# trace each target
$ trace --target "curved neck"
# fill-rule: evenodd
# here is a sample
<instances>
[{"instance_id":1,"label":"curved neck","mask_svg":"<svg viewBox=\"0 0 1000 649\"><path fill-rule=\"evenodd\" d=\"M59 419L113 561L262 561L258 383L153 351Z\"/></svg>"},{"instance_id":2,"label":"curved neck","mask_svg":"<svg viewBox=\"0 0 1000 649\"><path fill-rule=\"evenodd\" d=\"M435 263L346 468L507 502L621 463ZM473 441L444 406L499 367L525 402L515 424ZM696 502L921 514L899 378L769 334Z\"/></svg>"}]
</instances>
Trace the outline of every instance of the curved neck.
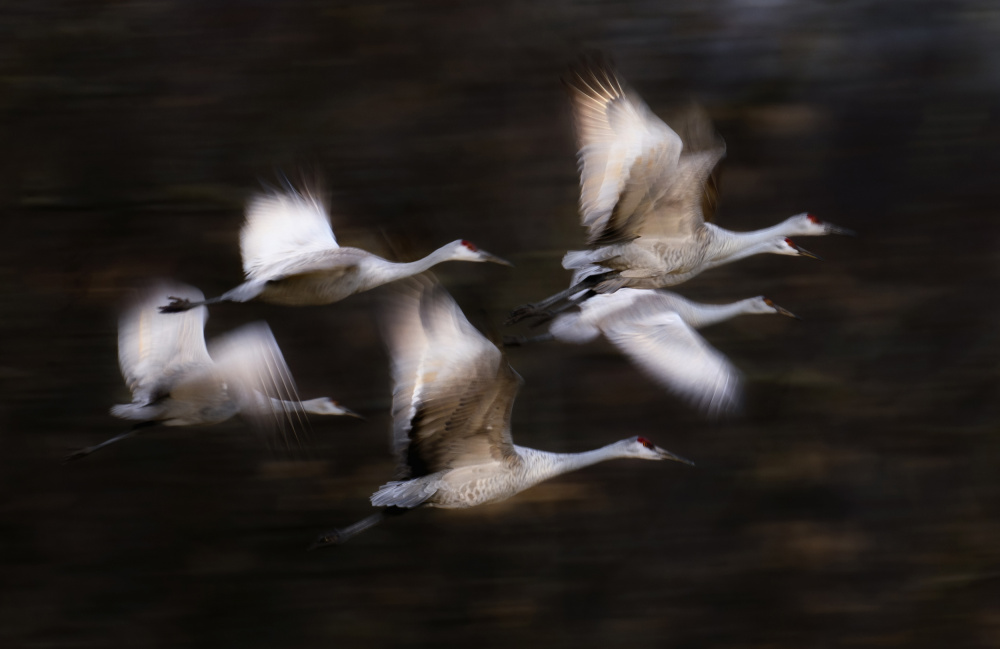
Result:
<instances>
[{"instance_id":1,"label":"curved neck","mask_svg":"<svg viewBox=\"0 0 1000 649\"><path fill-rule=\"evenodd\" d=\"M514 446L525 462L527 468L526 472L532 484L569 472L577 470L603 461L631 456L624 449L624 442L617 442L600 448L580 453L554 453L521 447Z\"/></svg>"},{"instance_id":2,"label":"curved neck","mask_svg":"<svg viewBox=\"0 0 1000 649\"><path fill-rule=\"evenodd\" d=\"M394 262L377 257L368 258L368 263L377 267L369 274L366 289L422 273L439 263L452 259L453 244L446 244L421 259L411 262Z\"/></svg>"},{"instance_id":3,"label":"curved neck","mask_svg":"<svg viewBox=\"0 0 1000 649\"><path fill-rule=\"evenodd\" d=\"M754 297L728 304L721 305L690 303L676 309L687 324L697 329L719 323L748 312L750 304L754 301Z\"/></svg>"},{"instance_id":4,"label":"curved neck","mask_svg":"<svg viewBox=\"0 0 1000 649\"><path fill-rule=\"evenodd\" d=\"M280 402L287 407L314 414L327 414L329 411L327 407L328 401L322 398L300 401L295 401L291 402L285 401Z\"/></svg>"},{"instance_id":5,"label":"curved neck","mask_svg":"<svg viewBox=\"0 0 1000 649\"><path fill-rule=\"evenodd\" d=\"M711 262L729 262L762 252L758 247L780 236L791 236L799 232L790 226L795 217L791 217L779 223L763 229L746 232L738 232L724 229L712 224L705 224L705 228L710 228L713 235L706 257Z\"/></svg>"}]
</instances>

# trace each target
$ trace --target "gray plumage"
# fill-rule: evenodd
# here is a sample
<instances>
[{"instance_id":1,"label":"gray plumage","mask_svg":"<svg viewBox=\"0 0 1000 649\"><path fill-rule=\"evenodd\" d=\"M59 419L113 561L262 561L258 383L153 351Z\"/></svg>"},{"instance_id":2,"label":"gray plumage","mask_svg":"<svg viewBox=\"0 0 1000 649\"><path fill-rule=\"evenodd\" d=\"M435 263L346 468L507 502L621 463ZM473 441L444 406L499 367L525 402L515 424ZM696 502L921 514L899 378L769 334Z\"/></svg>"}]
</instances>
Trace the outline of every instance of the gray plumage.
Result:
<instances>
[{"instance_id":1,"label":"gray plumage","mask_svg":"<svg viewBox=\"0 0 1000 649\"><path fill-rule=\"evenodd\" d=\"M453 260L510 264L464 240L456 240L438 249L423 259L407 263L392 262L361 249L339 246L333 233L327 208L317 196L308 191L300 192L290 188L284 192L275 191L254 196L248 203L240 240L246 282L218 297L207 300L193 301L176 297L160 309L166 313L180 312L201 305L224 301L243 302L255 299L282 305L317 305L334 303L352 295L424 271L441 262Z\"/></svg>"},{"instance_id":2,"label":"gray plumage","mask_svg":"<svg viewBox=\"0 0 1000 649\"><path fill-rule=\"evenodd\" d=\"M546 479L605 460L621 458L688 461L635 436L585 453L554 453L517 446L511 440L510 422L513 403L522 381L507 362L502 352L469 323L462 312L445 290L426 279L418 279L393 301L384 319L386 339L392 360L393 392L393 443L399 462L398 479L384 485L370 497L373 505L394 510L417 507L462 508L502 501ZM378 513L353 525L321 535L314 548L340 542L382 520L384 513Z\"/></svg>"},{"instance_id":3,"label":"gray plumage","mask_svg":"<svg viewBox=\"0 0 1000 649\"><path fill-rule=\"evenodd\" d=\"M132 394L132 402L111 407L112 416L139 422L138 427L151 425L178 426L220 423L238 414L247 417L264 429L275 429L292 436L302 425L301 412L331 415L355 415L326 397L305 401L299 399L292 377L269 327L263 322L249 324L215 339L210 346L205 343L204 328L208 315L206 306L198 307L179 315L163 315L156 308L169 294L196 301L205 299L198 289L178 283L160 282L143 291L120 317L118 349L121 372ZM80 457L131 433L127 433L102 444L75 452L72 457Z\"/></svg>"},{"instance_id":4,"label":"gray plumage","mask_svg":"<svg viewBox=\"0 0 1000 649\"><path fill-rule=\"evenodd\" d=\"M580 212L592 249L568 252L563 261L564 268L579 269L594 264L616 273L615 279L596 288L603 293L622 287L653 288L675 285L710 267L746 256L748 248L760 253L778 251L757 245L777 237L850 232L806 214L797 215L772 228L748 233L731 232L705 222L706 194L714 195L714 185L708 182L714 169L725 154L725 146L705 112L692 107L677 117L672 128L656 116L633 90L629 90L607 63L589 61L578 67L566 82L570 90L577 133L581 185Z\"/></svg>"}]
</instances>

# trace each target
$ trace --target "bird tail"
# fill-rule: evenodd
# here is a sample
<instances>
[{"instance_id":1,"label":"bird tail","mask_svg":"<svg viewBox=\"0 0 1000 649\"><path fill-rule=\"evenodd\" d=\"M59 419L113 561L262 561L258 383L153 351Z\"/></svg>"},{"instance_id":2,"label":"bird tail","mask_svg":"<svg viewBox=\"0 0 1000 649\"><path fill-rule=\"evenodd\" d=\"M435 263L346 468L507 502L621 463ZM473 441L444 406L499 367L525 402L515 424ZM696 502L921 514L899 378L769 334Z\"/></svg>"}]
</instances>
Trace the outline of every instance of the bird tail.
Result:
<instances>
[{"instance_id":1,"label":"bird tail","mask_svg":"<svg viewBox=\"0 0 1000 649\"><path fill-rule=\"evenodd\" d=\"M110 410L110 414L116 417L124 419L142 421L148 421L156 418L158 413L156 408L152 408L148 405L139 403L131 403L129 404L122 404L114 405Z\"/></svg>"},{"instance_id":2,"label":"bird tail","mask_svg":"<svg viewBox=\"0 0 1000 649\"><path fill-rule=\"evenodd\" d=\"M393 506L403 508L413 508L422 504L436 492L436 488L424 481L418 480L392 481L380 487L371 497L372 506Z\"/></svg>"},{"instance_id":3,"label":"bird tail","mask_svg":"<svg viewBox=\"0 0 1000 649\"><path fill-rule=\"evenodd\" d=\"M576 269L583 268L598 261L595 257L595 250L577 250L567 252L562 259L562 266L566 269Z\"/></svg>"}]
</instances>

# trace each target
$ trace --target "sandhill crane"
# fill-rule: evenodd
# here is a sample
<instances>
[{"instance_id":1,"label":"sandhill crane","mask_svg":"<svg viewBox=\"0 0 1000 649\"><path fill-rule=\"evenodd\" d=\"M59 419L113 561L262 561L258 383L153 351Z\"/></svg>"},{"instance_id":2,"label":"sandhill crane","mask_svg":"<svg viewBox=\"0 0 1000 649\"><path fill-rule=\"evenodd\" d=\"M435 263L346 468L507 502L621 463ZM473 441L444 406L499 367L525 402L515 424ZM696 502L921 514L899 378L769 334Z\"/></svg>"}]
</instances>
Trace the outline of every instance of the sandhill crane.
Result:
<instances>
[{"instance_id":1,"label":"sandhill crane","mask_svg":"<svg viewBox=\"0 0 1000 649\"><path fill-rule=\"evenodd\" d=\"M254 299L285 305L317 305L334 303L354 294L425 271L439 263L452 260L495 263L510 266L509 262L478 248L468 240L456 240L436 250L422 259L407 263L392 262L361 249L339 246L333 233L327 208L319 198L308 191L299 192L290 188L285 192L274 191L254 196L249 202L240 240L244 271L247 281L219 297L195 302L174 296L160 311L167 313L180 312L196 306L224 301L243 302Z\"/></svg>"},{"instance_id":2,"label":"sandhill crane","mask_svg":"<svg viewBox=\"0 0 1000 649\"><path fill-rule=\"evenodd\" d=\"M132 403L116 405L110 410L113 416L138 422L129 431L96 445L73 452L67 459L77 459L115 442L132 436L142 429L155 425L176 426L220 423L238 414L245 415L264 426L294 433L303 412L324 415L357 415L328 398L299 401L292 377L269 327L263 322L247 325L214 340L209 351L203 334L208 310L203 305L178 316L161 315L157 308L170 294L199 301L205 298L199 290L182 284L162 282L148 287L122 314L119 325L118 347L120 368L133 397Z\"/></svg>"},{"instance_id":3,"label":"sandhill crane","mask_svg":"<svg viewBox=\"0 0 1000 649\"><path fill-rule=\"evenodd\" d=\"M514 399L522 381L499 350L472 326L447 292L429 281L423 281L393 303L387 316L385 330L392 361L394 388L392 409L394 446L400 462L397 479L384 485L371 496L373 506L388 508L353 525L321 535L313 547L341 542L381 521L388 512L417 507L464 508L504 500L544 480L606 460L618 458L688 461L638 436L583 453L554 453L513 445L509 422Z\"/></svg>"},{"instance_id":4,"label":"sandhill crane","mask_svg":"<svg viewBox=\"0 0 1000 649\"><path fill-rule=\"evenodd\" d=\"M609 272L592 287L601 292L611 292L621 287L660 288L677 285L709 267L768 250L756 247L777 237L848 234L852 231L822 221L808 213L797 214L772 227L752 232L733 232L706 222L702 203L710 174L725 154L725 146L703 111L689 110L672 128L655 115L635 92L628 90L613 70L604 62L586 61L565 81L572 99L581 181L581 222L588 230L589 250L571 251L563 257L563 267L573 270L596 264ZM538 305L526 305L515 311L514 320L546 308L565 296L565 292Z\"/></svg>"},{"instance_id":5,"label":"sandhill crane","mask_svg":"<svg viewBox=\"0 0 1000 649\"><path fill-rule=\"evenodd\" d=\"M557 314L583 302L598 294L610 294L625 286L625 282L614 272L610 272L595 263L575 270L570 283L570 287L537 304L524 305L511 312L506 324L512 324L529 317L537 319L532 326L537 326L551 319ZM723 260L708 260L697 269L673 275L677 284L684 282L705 270L749 256L760 254L771 254L801 256L817 259L822 258L796 244L789 238L782 235L775 235L743 249ZM633 278L627 282L630 287L636 289L658 289L658 283L655 278L637 279Z\"/></svg>"},{"instance_id":6,"label":"sandhill crane","mask_svg":"<svg viewBox=\"0 0 1000 649\"><path fill-rule=\"evenodd\" d=\"M583 344L603 335L632 361L659 383L709 415L716 415L735 409L739 404L741 392L739 371L724 356L705 341L695 330L744 314L778 314L798 318L766 297L760 296L724 305L700 304L663 290L642 290L623 288L614 293L596 295L580 304L580 310L562 314L552 321L547 334L531 338L517 337L505 338L505 344L512 345L553 339L568 343Z\"/></svg>"}]
</instances>

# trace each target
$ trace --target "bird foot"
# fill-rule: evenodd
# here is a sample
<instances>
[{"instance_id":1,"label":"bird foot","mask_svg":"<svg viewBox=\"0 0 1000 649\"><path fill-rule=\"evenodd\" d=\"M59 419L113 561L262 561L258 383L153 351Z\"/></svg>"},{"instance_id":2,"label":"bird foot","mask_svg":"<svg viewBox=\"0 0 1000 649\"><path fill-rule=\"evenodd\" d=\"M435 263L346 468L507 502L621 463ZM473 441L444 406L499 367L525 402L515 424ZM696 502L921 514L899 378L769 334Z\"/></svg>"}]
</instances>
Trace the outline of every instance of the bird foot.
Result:
<instances>
[{"instance_id":1,"label":"bird foot","mask_svg":"<svg viewBox=\"0 0 1000 649\"><path fill-rule=\"evenodd\" d=\"M310 551L333 545L339 545L346 541L348 537L344 536L340 531L335 529L322 534L306 549Z\"/></svg>"},{"instance_id":2,"label":"bird foot","mask_svg":"<svg viewBox=\"0 0 1000 649\"><path fill-rule=\"evenodd\" d=\"M168 296L170 303L167 305L159 307L160 313L175 313L187 311L194 306L189 299L181 298L172 296Z\"/></svg>"},{"instance_id":3,"label":"bird foot","mask_svg":"<svg viewBox=\"0 0 1000 649\"><path fill-rule=\"evenodd\" d=\"M75 460L81 459L86 456L93 452L94 449L91 447L84 447L76 450L66 455L63 459L63 463L68 463Z\"/></svg>"},{"instance_id":4,"label":"bird foot","mask_svg":"<svg viewBox=\"0 0 1000 649\"><path fill-rule=\"evenodd\" d=\"M507 325L511 325L538 314L538 307L533 304L525 304L512 310L504 324Z\"/></svg>"}]
</instances>

